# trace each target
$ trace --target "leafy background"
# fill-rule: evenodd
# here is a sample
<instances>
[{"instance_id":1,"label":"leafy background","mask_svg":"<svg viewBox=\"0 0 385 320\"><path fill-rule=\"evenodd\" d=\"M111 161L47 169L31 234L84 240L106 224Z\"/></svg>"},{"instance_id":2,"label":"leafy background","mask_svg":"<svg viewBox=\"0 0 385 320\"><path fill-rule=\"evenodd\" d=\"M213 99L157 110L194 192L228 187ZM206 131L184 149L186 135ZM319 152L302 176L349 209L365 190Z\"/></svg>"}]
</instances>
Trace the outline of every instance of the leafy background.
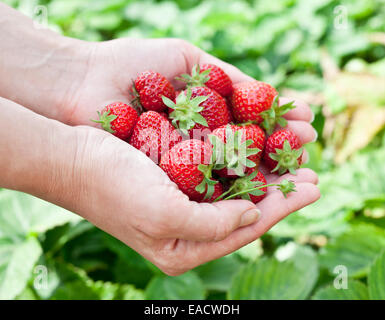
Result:
<instances>
[{"instance_id":1,"label":"leafy background","mask_svg":"<svg viewBox=\"0 0 385 320\"><path fill-rule=\"evenodd\" d=\"M235 65L250 75L278 87L283 94L302 99L310 103L316 115L313 123L319 135L318 141L307 146L311 159L307 166L319 172L322 197L317 203L289 216L260 239L232 254L201 266L179 277L166 277L154 266L128 247L74 215L52 205L27 195L7 190L0 190L0 299L286 299L385 299L385 30L385 2L381 0L334 1L330 0L249 0L214 1L186 0L163 1L115 0L8 0L4 2L39 20L43 18L35 6L42 5L47 9L49 27L66 35L87 40L98 41L121 37L179 37L190 41L213 54ZM336 290L333 284L339 264L347 267L349 277L348 290ZM41 265L49 269L47 275ZM342 19L347 12L347 20Z\"/></svg>"}]
</instances>

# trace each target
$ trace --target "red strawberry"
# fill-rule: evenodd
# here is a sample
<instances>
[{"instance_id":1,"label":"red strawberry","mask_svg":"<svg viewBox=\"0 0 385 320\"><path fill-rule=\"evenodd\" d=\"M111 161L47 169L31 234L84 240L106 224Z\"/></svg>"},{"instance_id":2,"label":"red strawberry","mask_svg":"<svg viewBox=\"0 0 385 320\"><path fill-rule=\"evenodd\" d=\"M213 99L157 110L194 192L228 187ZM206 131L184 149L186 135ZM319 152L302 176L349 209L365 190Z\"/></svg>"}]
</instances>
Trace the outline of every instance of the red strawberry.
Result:
<instances>
[{"instance_id":1,"label":"red strawberry","mask_svg":"<svg viewBox=\"0 0 385 320\"><path fill-rule=\"evenodd\" d=\"M218 198L217 196L216 201L222 200L222 199L226 200L235 198L239 200L239 198L251 201L255 203L259 202L265 198L267 190L267 187L271 187L276 186L277 190L281 191L286 199L288 193L296 191L294 182L286 179L283 180L279 183L273 183L267 184L266 180L263 174L255 168L248 170L249 174L247 176L236 179L233 183L231 187Z\"/></svg>"},{"instance_id":2,"label":"red strawberry","mask_svg":"<svg viewBox=\"0 0 385 320\"><path fill-rule=\"evenodd\" d=\"M223 177L232 177L243 176L246 167L258 167L264 146L265 140L265 133L259 126L254 124L232 125L229 124L215 129L210 136L210 139L215 146L215 150L223 150L224 158L223 160L225 167L216 172ZM220 140L213 141L213 136L218 137ZM217 163L216 167L218 167L219 160L217 155L216 159ZM219 149L220 145L224 149ZM222 141L225 145L221 145Z\"/></svg>"},{"instance_id":3,"label":"red strawberry","mask_svg":"<svg viewBox=\"0 0 385 320\"><path fill-rule=\"evenodd\" d=\"M210 203L214 202L214 200L218 198L224 191L223 185L219 182L218 183L214 185L214 192L210 198L208 199L204 199L204 194L201 195L201 199L198 200L198 202L206 202Z\"/></svg>"},{"instance_id":4,"label":"red strawberry","mask_svg":"<svg viewBox=\"0 0 385 320\"><path fill-rule=\"evenodd\" d=\"M275 88L266 83L255 80L256 81L238 83L233 86L233 93L231 97L232 111L233 115L238 122L245 122L252 121L258 124L262 123L262 125L269 134L273 131L275 126L277 123L283 127L285 127L287 123L285 119L281 116L294 107L291 102L281 106L278 105L278 94Z\"/></svg>"},{"instance_id":5,"label":"red strawberry","mask_svg":"<svg viewBox=\"0 0 385 320\"><path fill-rule=\"evenodd\" d=\"M171 180L177 184L180 190L189 196L190 200L197 201L202 201L202 194L205 194L206 198L211 198L215 190L214 185L219 182L211 179L211 171L212 165L211 163L212 149L210 145L199 140L185 140L176 145L170 150L163 154L161 159L160 166L168 175Z\"/></svg>"},{"instance_id":6,"label":"red strawberry","mask_svg":"<svg viewBox=\"0 0 385 320\"><path fill-rule=\"evenodd\" d=\"M129 142L133 146L144 153L156 163L159 163L162 154L173 147L173 146L182 141L182 137L166 118L160 114L154 111L148 111L141 115L134 129Z\"/></svg>"},{"instance_id":7,"label":"red strawberry","mask_svg":"<svg viewBox=\"0 0 385 320\"><path fill-rule=\"evenodd\" d=\"M135 81L134 84L133 90L142 107L147 110L151 110L160 112L166 109L166 105L162 102L162 95L172 100L175 100L175 90L170 82L162 75L156 72L152 71L145 71L140 74Z\"/></svg>"},{"instance_id":8,"label":"red strawberry","mask_svg":"<svg viewBox=\"0 0 385 320\"><path fill-rule=\"evenodd\" d=\"M209 75L208 73L209 79L207 82L203 83L208 87L216 91L221 95L225 97L231 94L233 89L232 86L232 82L229 76L219 67L215 65L211 64L204 64L200 66L200 71L203 72L207 70L210 70Z\"/></svg>"},{"instance_id":9,"label":"red strawberry","mask_svg":"<svg viewBox=\"0 0 385 320\"><path fill-rule=\"evenodd\" d=\"M302 161L302 157L303 149L301 146L299 139L294 132L286 129L282 129L272 134L267 140L264 153L264 159L265 163L269 169L273 172L277 171L280 175L288 171L293 174L295 174L295 170L300 167Z\"/></svg>"},{"instance_id":10,"label":"red strawberry","mask_svg":"<svg viewBox=\"0 0 385 320\"><path fill-rule=\"evenodd\" d=\"M188 87L201 86L206 86L209 88L214 90L222 96L225 97L232 93L232 82L229 76L219 67L215 65L211 64L204 64L200 66L196 64L192 70L191 76L187 74L183 74L178 80L186 82Z\"/></svg>"},{"instance_id":11,"label":"red strawberry","mask_svg":"<svg viewBox=\"0 0 385 320\"><path fill-rule=\"evenodd\" d=\"M138 114L136 110L130 106L121 102L117 102L107 105L101 112L97 112L99 119L97 120L92 120L93 122L100 123L103 129L111 133L120 139L125 140L129 138L136 123L138 119Z\"/></svg>"},{"instance_id":12,"label":"red strawberry","mask_svg":"<svg viewBox=\"0 0 385 320\"><path fill-rule=\"evenodd\" d=\"M254 168L249 171L249 175L245 177L239 178L234 182L233 189L232 193L235 194L243 191L250 190L258 186L262 186L268 184L264 176L261 172ZM251 192L247 192L238 197L244 199L254 202L252 203L257 203L264 199L267 191L267 186L262 188L258 189Z\"/></svg>"},{"instance_id":13,"label":"red strawberry","mask_svg":"<svg viewBox=\"0 0 385 320\"><path fill-rule=\"evenodd\" d=\"M229 117L228 111L225 100L215 91L206 87L193 87L183 91L177 98L175 103L169 99L163 98L166 105L173 110L169 115L169 119L173 119L173 124L180 129L183 133L188 134L192 137L194 132L191 129L197 130L198 132L207 129L213 130L223 125L228 123Z\"/></svg>"},{"instance_id":14,"label":"red strawberry","mask_svg":"<svg viewBox=\"0 0 385 320\"><path fill-rule=\"evenodd\" d=\"M226 97L225 100L226 100L226 104L228 111L228 115L229 115L228 119L228 123L233 123L235 122L234 119L232 112L231 103L231 99L228 97Z\"/></svg>"}]
</instances>

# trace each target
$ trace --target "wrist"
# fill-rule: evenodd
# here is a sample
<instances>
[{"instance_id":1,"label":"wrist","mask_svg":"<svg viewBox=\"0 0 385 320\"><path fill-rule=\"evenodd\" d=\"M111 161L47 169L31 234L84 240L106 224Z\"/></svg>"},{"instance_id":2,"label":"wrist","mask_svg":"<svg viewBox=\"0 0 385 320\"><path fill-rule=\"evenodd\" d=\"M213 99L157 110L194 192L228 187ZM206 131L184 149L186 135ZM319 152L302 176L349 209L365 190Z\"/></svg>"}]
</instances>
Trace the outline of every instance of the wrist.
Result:
<instances>
[{"instance_id":1,"label":"wrist","mask_svg":"<svg viewBox=\"0 0 385 320\"><path fill-rule=\"evenodd\" d=\"M75 168L79 167L79 155L85 139L77 128L64 125L58 121L48 119L30 111L8 100L0 98L0 108L2 112L0 119L0 169L2 173L0 177L0 187L12 189L28 193L59 205L71 210L80 194L81 187Z\"/></svg>"},{"instance_id":2,"label":"wrist","mask_svg":"<svg viewBox=\"0 0 385 320\"><path fill-rule=\"evenodd\" d=\"M68 103L71 97L84 79L87 69L88 61L93 45L82 41L64 37L47 29L37 28L31 19L6 6L0 6L0 21L2 26L0 32L1 45L0 56L0 96L16 102L44 116L64 122L70 113Z\"/></svg>"}]
</instances>

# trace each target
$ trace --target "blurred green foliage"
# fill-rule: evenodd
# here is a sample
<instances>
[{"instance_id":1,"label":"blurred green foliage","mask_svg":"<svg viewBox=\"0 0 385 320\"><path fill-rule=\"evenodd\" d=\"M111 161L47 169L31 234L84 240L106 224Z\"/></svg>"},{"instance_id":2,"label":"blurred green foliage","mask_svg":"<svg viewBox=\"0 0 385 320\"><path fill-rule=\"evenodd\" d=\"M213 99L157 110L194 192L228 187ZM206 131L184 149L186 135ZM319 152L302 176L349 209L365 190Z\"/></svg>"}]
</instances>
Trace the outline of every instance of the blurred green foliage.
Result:
<instances>
[{"instance_id":1,"label":"blurred green foliage","mask_svg":"<svg viewBox=\"0 0 385 320\"><path fill-rule=\"evenodd\" d=\"M5 2L55 30L69 36L91 41L99 41L122 37L179 37L190 41L207 51L235 65L251 76L277 86L283 93L292 94L309 102L315 113L314 125L319 135L318 141L307 146L311 161L306 165L319 173L322 198L317 203L289 216L259 240L227 256L199 267L179 277L168 277L134 251L90 224L63 210L32 197L8 190L0 190L0 299L219 299L385 299L385 147L384 120L374 123L372 119L383 119L385 104L385 0L336 1L332 0L230 0L218 1L184 0L166 1L144 0L6 0ZM337 265L346 266L349 278L348 290L337 290L333 285ZM46 285L39 285L41 273L49 278Z\"/></svg>"}]
</instances>

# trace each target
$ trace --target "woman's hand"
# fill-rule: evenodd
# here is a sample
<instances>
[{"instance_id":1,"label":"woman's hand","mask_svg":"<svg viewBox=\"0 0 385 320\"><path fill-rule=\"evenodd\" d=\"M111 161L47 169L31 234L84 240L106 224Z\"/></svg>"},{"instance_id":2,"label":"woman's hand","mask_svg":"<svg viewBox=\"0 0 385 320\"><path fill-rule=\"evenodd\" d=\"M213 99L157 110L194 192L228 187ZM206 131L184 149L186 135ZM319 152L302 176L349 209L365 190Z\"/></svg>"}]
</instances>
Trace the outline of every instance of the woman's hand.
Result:
<instances>
[{"instance_id":1,"label":"woman's hand","mask_svg":"<svg viewBox=\"0 0 385 320\"><path fill-rule=\"evenodd\" d=\"M274 188L269 188L267 197L256 206L250 202L243 200L233 200L223 201L213 204L192 202L169 179L165 173L143 154L126 143L103 131L83 126L77 128L78 150L82 150L75 162L74 169L79 192L79 203L73 203L70 198L70 208L99 227L122 241L159 267L164 272L170 275L177 275L203 263L220 257L230 253L258 238L287 215L319 199L319 192L316 186L317 175L309 169L300 169L296 176L286 175L279 178L274 175L267 175L268 182L276 182L285 178L295 181L297 192L290 193L286 199Z\"/></svg>"},{"instance_id":2,"label":"woman's hand","mask_svg":"<svg viewBox=\"0 0 385 320\"><path fill-rule=\"evenodd\" d=\"M308 169L299 169L296 176L288 175L279 178L275 175L267 175L268 183L287 178L295 181L297 192L291 193L286 200L279 191L269 187L267 197L256 206L250 202L242 200L223 201L213 204L199 204L191 201L170 181L165 173L143 154L126 143L101 130L89 127L70 127L28 111L5 99L0 99L2 114L0 121L0 168L4 174L0 178L0 186L27 192L62 206L84 217L133 248L168 274L177 275L200 264L227 254L258 238L288 214L319 199L316 174ZM92 125L89 119L94 118L97 110L114 101L130 102L129 91L133 80L142 71L152 69L161 73L173 81L175 76L189 71L195 63L213 63L223 68L235 82L252 80L237 69L209 55L182 40L170 39L148 40L123 39L100 43L90 43L64 38L48 31L34 30L31 21L8 7L0 4L0 15L2 19L0 62L0 95L24 105L42 115L72 125ZM308 106L296 101L296 108L287 113L288 125L305 144L315 138L315 132L310 124L312 114ZM255 209L259 209L260 215L258 221Z\"/></svg>"},{"instance_id":3,"label":"woman's hand","mask_svg":"<svg viewBox=\"0 0 385 320\"><path fill-rule=\"evenodd\" d=\"M317 178L313 172L307 169L299 169L297 176L283 176L279 178L273 175L268 175L269 183L288 177L296 182L297 192L290 193L286 200L279 191L269 188L267 197L256 206L250 202L243 200L222 201L214 204L192 202L172 183L164 172L142 153L107 132L87 126L71 127L36 114L8 100L0 98L0 106L2 113L0 120L0 155L0 168L3 173L0 177L0 187L10 188L29 193L61 206L82 216L119 239L151 261L167 274L177 275L205 262L225 255L258 238L275 224L290 213L303 207L318 199Z\"/></svg>"}]
</instances>

